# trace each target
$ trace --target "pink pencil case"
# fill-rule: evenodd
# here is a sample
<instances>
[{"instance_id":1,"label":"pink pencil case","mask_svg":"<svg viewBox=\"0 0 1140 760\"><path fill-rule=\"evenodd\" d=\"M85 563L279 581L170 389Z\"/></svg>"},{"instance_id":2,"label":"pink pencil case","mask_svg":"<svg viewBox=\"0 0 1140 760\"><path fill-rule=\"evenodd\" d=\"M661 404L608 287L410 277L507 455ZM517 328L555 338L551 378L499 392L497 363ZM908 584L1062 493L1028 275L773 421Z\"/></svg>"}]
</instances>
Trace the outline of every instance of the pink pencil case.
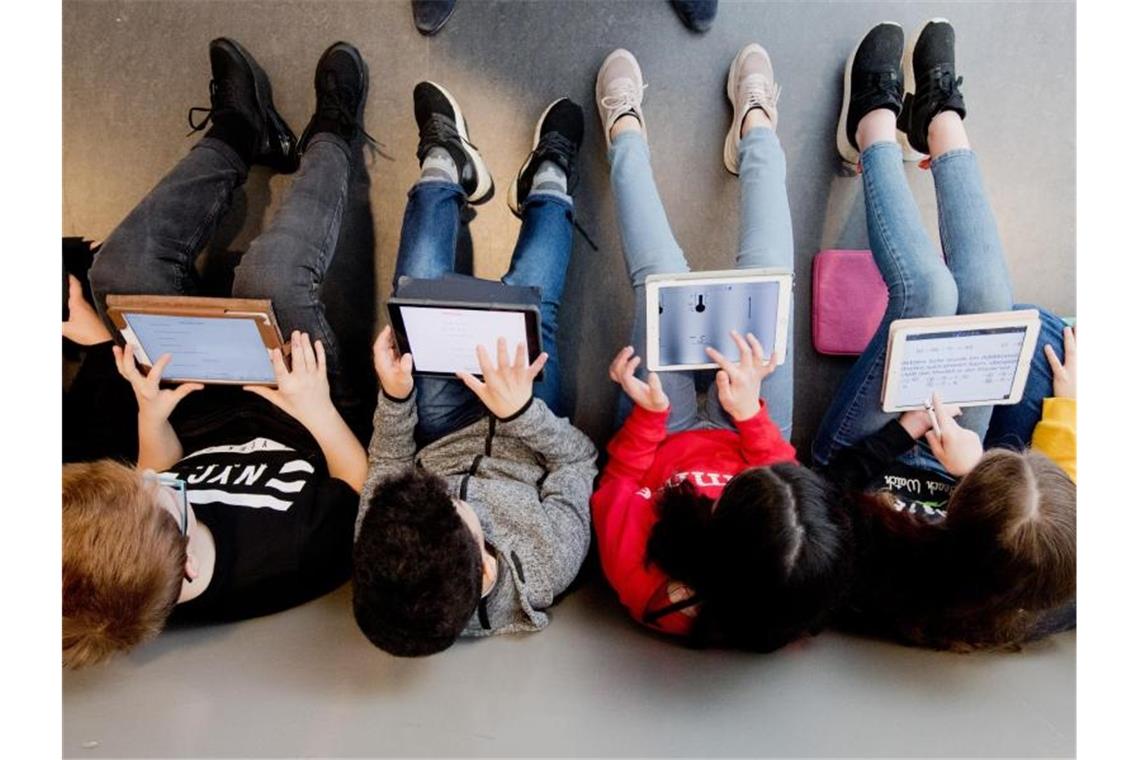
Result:
<instances>
[{"instance_id":1,"label":"pink pencil case","mask_svg":"<svg viewBox=\"0 0 1140 760\"><path fill-rule=\"evenodd\" d=\"M885 312L888 298L887 288L869 250L825 250L818 253L813 260L812 337L816 352L831 355L859 355L865 349L880 323Z\"/></svg>"}]
</instances>

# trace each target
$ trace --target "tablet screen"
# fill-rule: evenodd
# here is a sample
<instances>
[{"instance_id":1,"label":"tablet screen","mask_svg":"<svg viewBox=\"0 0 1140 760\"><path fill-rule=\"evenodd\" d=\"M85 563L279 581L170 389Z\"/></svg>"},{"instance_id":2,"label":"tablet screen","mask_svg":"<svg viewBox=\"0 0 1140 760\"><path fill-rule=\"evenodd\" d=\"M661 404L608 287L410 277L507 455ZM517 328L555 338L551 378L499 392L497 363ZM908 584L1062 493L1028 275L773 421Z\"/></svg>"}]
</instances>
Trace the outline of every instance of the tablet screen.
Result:
<instances>
[{"instance_id":1,"label":"tablet screen","mask_svg":"<svg viewBox=\"0 0 1140 760\"><path fill-rule=\"evenodd\" d=\"M250 319L222 318L125 313L124 318L152 362L167 352L173 356L163 373L163 378L191 378L205 380L240 382L274 382L275 378L266 347L254 321Z\"/></svg>"},{"instance_id":2,"label":"tablet screen","mask_svg":"<svg viewBox=\"0 0 1140 760\"><path fill-rule=\"evenodd\" d=\"M982 401L999 401L1010 398L1013 392L1020 357L1029 328L1022 326L909 334L904 338L895 403L901 407L915 407L923 405L935 390L946 403L964 403Z\"/></svg>"},{"instance_id":3,"label":"tablet screen","mask_svg":"<svg viewBox=\"0 0 1140 760\"><path fill-rule=\"evenodd\" d=\"M776 344L780 284L774 281L662 286L658 292L659 327L658 336L660 365L693 365L710 363L704 347L713 347L732 361L739 360L739 350L729 334L734 328L742 335L752 332L757 337L768 357Z\"/></svg>"},{"instance_id":4,"label":"tablet screen","mask_svg":"<svg viewBox=\"0 0 1140 760\"><path fill-rule=\"evenodd\" d=\"M477 375L483 374L477 362L476 346L483 345L495 356L495 344L499 337L505 338L512 361L518 344L528 345L525 313L521 312L410 306L399 306L400 312L410 351L413 355L416 372L452 373L463 371Z\"/></svg>"}]
</instances>

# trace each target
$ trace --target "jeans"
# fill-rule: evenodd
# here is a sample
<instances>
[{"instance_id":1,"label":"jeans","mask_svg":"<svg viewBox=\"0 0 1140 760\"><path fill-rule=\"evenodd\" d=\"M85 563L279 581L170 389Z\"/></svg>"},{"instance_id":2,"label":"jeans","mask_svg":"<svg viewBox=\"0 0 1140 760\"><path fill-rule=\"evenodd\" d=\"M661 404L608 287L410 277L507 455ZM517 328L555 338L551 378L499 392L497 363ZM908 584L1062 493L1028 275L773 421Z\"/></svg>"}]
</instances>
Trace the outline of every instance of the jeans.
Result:
<instances>
[{"instance_id":1,"label":"jeans","mask_svg":"<svg viewBox=\"0 0 1140 760\"><path fill-rule=\"evenodd\" d=\"M505 284L537 287L541 293L541 328L543 347L548 356L542 381L534 383L534 393L557 415L562 415L560 372L557 347L557 317L573 245L573 206L570 197L558 193L532 192L524 204L522 225L508 272L502 279ZM466 196L459 185L451 182L429 180L415 184L409 192L402 226L394 283L403 275L424 280L445 277L455 272L461 210L466 202ZM455 378L421 377L416 380L418 422L415 435L418 446L422 447L478 420L487 413L483 404L462 382Z\"/></svg>"},{"instance_id":2,"label":"jeans","mask_svg":"<svg viewBox=\"0 0 1140 760\"><path fill-rule=\"evenodd\" d=\"M305 152L289 193L267 228L251 244L234 273L233 297L270 299L280 327L286 337L296 329L322 341L326 354L331 394L338 407L351 394L339 368L336 338L327 320L320 296L321 284L336 248L347 194L351 150L341 138L323 132L314 137ZM112 232L95 258L89 274L97 310L114 334L118 333L105 315L107 295L193 295L198 291L194 262L232 202L233 191L246 180L248 168L228 144L214 138L204 138L169 172Z\"/></svg>"},{"instance_id":3,"label":"jeans","mask_svg":"<svg viewBox=\"0 0 1140 760\"><path fill-rule=\"evenodd\" d=\"M652 274L690 272L685 256L673 236L653 178L648 146L641 133L630 131L615 136L608 156L611 166L611 180L625 260L635 296L635 310L632 343L638 356L646 357L645 279ZM772 267L792 269L794 252L791 218L787 197L785 156L774 132L766 128L753 128L740 142L741 217L740 240L735 265L737 269ZM710 385L703 417L698 409L696 371L667 371L658 375L671 404L667 426L670 433L703 428L735 429L734 423L721 407L714 385ZM769 414L787 440L792 433L794 340L788 339L785 363L763 381L762 392ZM632 409L632 403L623 393L618 414L619 426ZM644 363L638 369L638 376L646 378ZM789 318L789 336L795 334Z\"/></svg>"},{"instance_id":4,"label":"jeans","mask_svg":"<svg viewBox=\"0 0 1140 760\"><path fill-rule=\"evenodd\" d=\"M889 291L887 310L873 338L846 376L820 426L812 450L814 461L825 465L835 452L858 442L898 416L881 411L881 396L889 327L897 319L1006 311L1013 308L1010 282L996 225L983 187L975 153L965 148L944 153L931 162L937 200L940 237L945 261L926 234L917 206L909 191L897 142L878 142L861 152L869 246ZM1040 350L1046 340L1059 350L1061 322L1055 315L1043 311L1041 340L1023 400L1015 407L968 407L957 420L989 443L988 430L997 438L1026 440L1040 415L1042 398L1051 394L1051 373ZM925 469L946 473L924 441L899 459Z\"/></svg>"}]
</instances>

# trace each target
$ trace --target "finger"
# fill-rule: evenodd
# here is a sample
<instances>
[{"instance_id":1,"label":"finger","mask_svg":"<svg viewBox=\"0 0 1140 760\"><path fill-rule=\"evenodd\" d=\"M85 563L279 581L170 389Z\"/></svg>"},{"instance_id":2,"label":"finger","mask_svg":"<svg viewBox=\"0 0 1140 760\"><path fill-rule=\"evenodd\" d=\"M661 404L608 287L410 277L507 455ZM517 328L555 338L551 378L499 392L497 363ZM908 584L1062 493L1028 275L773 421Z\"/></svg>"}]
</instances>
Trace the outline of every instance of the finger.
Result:
<instances>
[{"instance_id":1,"label":"finger","mask_svg":"<svg viewBox=\"0 0 1140 760\"><path fill-rule=\"evenodd\" d=\"M730 376L734 376L737 371L737 366L726 357L714 348L710 347L706 347L706 352L711 359L725 372Z\"/></svg>"},{"instance_id":2,"label":"finger","mask_svg":"<svg viewBox=\"0 0 1140 760\"><path fill-rule=\"evenodd\" d=\"M1063 332L1063 345L1065 353L1065 365L1068 366L1076 363L1076 342L1075 333L1072 327L1066 327Z\"/></svg>"},{"instance_id":3,"label":"finger","mask_svg":"<svg viewBox=\"0 0 1140 760\"><path fill-rule=\"evenodd\" d=\"M619 382L624 364L633 354L634 349L633 346L626 346L619 351L611 363L609 369L610 378L615 382Z\"/></svg>"},{"instance_id":4,"label":"finger","mask_svg":"<svg viewBox=\"0 0 1140 760\"><path fill-rule=\"evenodd\" d=\"M69 290L69 307L74 302L79 301L83 299L81 282L73 275L68 273Z\"/></svg>"},{"instance_id":5,"label":"finger","mask_svg":"<svg viewBox=\"0 0 1140 760\"><path fill-rule=\"evenodd\" d=\"M489 353L485 347L480 344L476 348L476 353L477 361L484 378L488 378L493 371Z\"/></svg>"},{"instance_id":6,"label":"finger","mask_svg":"<svg viewBox=\"0 0 1140 760\"><path fill-rule=\"evenodd\" d=\"M626 363L621 376L621 381L622 385L628 388L629 384L638 382L635 376L636 370L640 363L640 357L635 357Z\"/></svg>"},{"instance_id":7,"label":"finger","mask_svg":"<svg viewBox=\"0 0 1140 760\"><path fill-rule=\"evenodd\" d=\"M762 345L753 333L749 332L746 337L749 346L752 350L754 357L758 360L763 360L765 355ZM769 357L770 360L773 357Z\"/></svg>"},{"instance_id":8,"label":"finger","mask_svg":"<svg viewBox=\"0 0 1140 760\"><path fill-rule=\"evenodd\" d=\"M291 338L292 349L291 353L292 361L292 368L294 372L308 370L307 359L305 356L301 339L301 333L298 331L293 331Z\"/></svg>"},{"instance_id":9,"label":"finger","mask_svg":"<svg viewBox=\"0 0 1140 760\"><path fill-rule=\"evenodd\" d=\"M1045 355L1050 366L1054 376L1062 375L1064 367L1051 344L1046 344L1044 350Z\"/></svg>"},{"instance_id":10,"label":"finger","mask_svg":"<svg viewBox=\"0 0 1140 760\"><path fill-rule=\"evenodd\" d=\"M477 396L482 400L484 397L484 392L486 388L486 384L480 381L472 375L466 372L456 372L457 377Z\"/></svg>"},{"instance_id":11,"label":"finger","mask_svg":"<svg viewBox=\"0 0 1140 760\"><path fill-rule=\"evenodd\" d=\"M204 385L200 383L182 383L173 391L175 403L180 401L192 392L198 391L203 389Z\"/></svg>"},{"instance_id":12,"label":"finger","mask_svg":"<svg viewBox=\"0 0 1140 760\"><path fill-rule=\"evenodd\" d=\"M525 373L527 369L527 354L525 344L520 342L517 346L515 353L514 361L511 368Z\"/></svg>"},{"instance_id":13,"label":"finger","mask_svg":"<svg viewBox=\"0 0 1140 760\"><path fill-rule=\"evenodd\" d=\"M740 357L739 364L747 366L751 366L753 358L751 349L747 343L737 331L731 330L730 336L740 352Z\"/></svg>"},{"instance_id":14,"label":"finger","mask_svg":"<svg viewBox=\"0 0 1140 760\"><path fill-rule=\"evenodd\" d=\"M301 349L304 357L305 367L307 371L312 372L316 370L318 366L316 356L310 337L307 332L300 333Z\"/></svg>"},{"instance_id":15,"label":"finger","mask_svg":"<svg viewBox=\"0 0 1140 760\"><path fill-rule=\"evenodd\" d=\"M668 404L668 398L663 389L659 375L655 372L649 374L648 381L651 393L651 398L656 402Z\"/></svg>"},{"instance_id":16,"label":"finger","mask_svg":"<svg viewBox=\"0 0 1140 760\"><path fill-rule=\"evenodd\" d=\"M282 351L279 349L272 349L270 352L270 360L274 370L275 377L279 380L288 374L288 369L284 363Z\"/></svg>"},{"instance_id":17,"label":"finger","mask_svg":"<svg viewBox=\"0 0 1140 760\"><path fill-rule=\"evenodd\" d=\"M317 369L320 374L326 374L326 355L322 341L318 340L313 343Z\"/></svg>"},{"instance_id":18,"label":"finger","mask_svg":"<svg viewBox=\"0 0 1140 760\"><path fill-rule=\"evenodd\" d=\"M133 346L129 343L119 351L121 359L119 365L120 372L124 377L133 382L134 378L139 376L134 360L133 351Z\"/></svg>"},{"instance_id":19,"label":"finger","mask_svg":"<svg viewBox=\"0 0 1140 760\"><path fill-rule=\"evenodd\" d=\"M501 337L496 340L497 356L497 369L504 369L509 366L509 362L506 339Z\"/></svg>"},{"instance_id":20,"label":"finger","mask_svg":"<svg viewBox=\"0 0 1140 760\"><path fill-rule=\"evenodd\" d=\"M718 370L715 377L718 389L722 394L728 394L731 389L731 383L728 374L723 370Z\"/></svg>"},{"instance_id":21,"label":"finger","mask_svg":"<svg viewBox=\"0 0 1140 760\"><path fill-rule=\"evenodd\" d=\"M527 373L527 377L532 380L538 375L546 364L549 358L549 354L543 351L530 367Z\"/></svg>"},{"instance_id":22,"label":"finger","mask_svg":"<svg viewBox=\"0 0 1140 760\"><path fill-rule=\"evenodd\" d=\"M119 372L121 376L126 374L123 371L123 350L117 345L112 345L112 352L116 368Z\"/></svg>"},{"instance_id":23,"label":"finger","mask_svg":"<svg viewBox=\"0 0 1140 760\"><path fill-rule=\"evenodd\" d=\"M944 430L953 423L952 417L948 412L946 408L942 403L936 391L932 396L932 403L937 421Z\"/></svg>"},{"instance_id":24,"label":"finger","mask_svg":"<svg viewBox=\"0 0 1140 760\"><path fill-rule=\"evenodd\" d=\"M764 376L771 375L778 367L777 355L773 352L768 358L767 362L763 365L765 369Z\"/></svg>"},{"instance_id":25,"label":"finger","mask_svg":"<svg viewBox=\"0 0 1140 760\"><path fill-rule=\"evenodd\" d=\"M401 372L410 375L413 370L414 362L412 354L404 354L399 360L399 368Z\"/></svg>"},{"instance_id":26,"label":"finger","mask_svg":"<svg viewBox=\"0 0 1140 760\"><path fill-rule=\"evenodd\" d=\"M935 456L941 461L944 457L945 452L939 437L932 430L925 433L925 438Z\"/></svg>"},{"instance_id":27,"label":"finger","mask_svg":"<svg viewBox=\"0 0 1140 760\"><path fill-rule=\"evenodd\" d=\"M163 371L169 364L172 359L170 352L162 355L159 359L151 368L146 378L148 385L157 390L161 381Z\"/></svg>"}]
</instances>

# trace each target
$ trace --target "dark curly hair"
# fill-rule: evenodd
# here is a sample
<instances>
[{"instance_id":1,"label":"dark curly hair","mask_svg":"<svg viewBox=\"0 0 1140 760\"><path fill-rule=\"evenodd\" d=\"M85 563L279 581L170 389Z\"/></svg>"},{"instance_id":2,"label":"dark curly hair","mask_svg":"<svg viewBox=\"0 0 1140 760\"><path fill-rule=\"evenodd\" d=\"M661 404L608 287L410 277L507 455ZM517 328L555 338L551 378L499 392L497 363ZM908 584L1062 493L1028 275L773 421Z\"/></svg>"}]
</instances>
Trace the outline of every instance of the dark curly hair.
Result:
<instances>
[{"instance_id":1,"label":"dark curly hair","mask_svg":"<svg viewBox=\"0 0 1140 760\"><path fill-rule=\"evenodd\" d=\"M353 550L353 609L357 625L374 645L396 656L421 656L443 651L456 640L476 610L482 591L482 550L457 512L445 481L418 467L380 484L372 495Z\"/></svg>"},{"instance_id":2,"label":"dark curly hair","mask_svg":"<svg viewBox=\"0 0 1140 760\"><path fill-rule=\"evenodd\" d=\"M807 468L786 462L766 467L749 468L731 479L716 502L700 494L688 480L665 488L657 504L659 516L647 545L647 561L659 565L670 577L691 587L702 602L689 641L696 646L724 646L769 653L802 636L817 634L844 601L854 565L849 514L837 505L837 493L831 483Z\"/></svg>"}]
</instances>

